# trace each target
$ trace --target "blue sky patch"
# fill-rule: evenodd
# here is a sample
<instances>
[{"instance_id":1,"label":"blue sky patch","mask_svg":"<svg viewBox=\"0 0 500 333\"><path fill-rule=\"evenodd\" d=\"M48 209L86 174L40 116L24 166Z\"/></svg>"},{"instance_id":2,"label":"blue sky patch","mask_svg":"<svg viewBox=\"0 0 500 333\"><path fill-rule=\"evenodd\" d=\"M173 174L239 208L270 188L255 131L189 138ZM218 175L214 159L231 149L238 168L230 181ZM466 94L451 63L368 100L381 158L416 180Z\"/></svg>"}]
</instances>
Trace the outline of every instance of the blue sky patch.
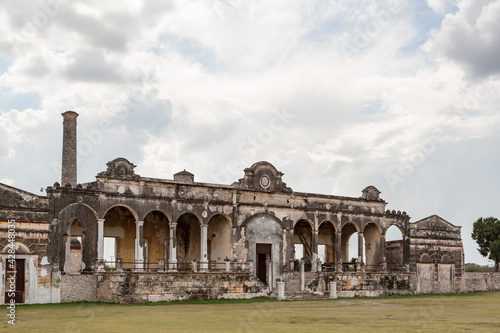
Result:
<instances>
[{"instance_id":1,"label":"blue sky patch","mask_svg":"<svg viewBox=\"0 0 500 333\"><path fill-rule=\"evenodd\" d=\"M35 109L40 108L41 104L41 98L38 93L33 92L17 94L13 94L4 91L0 91L0 111L9 111L13 109L18 109L16 110L22 111L29 108Z\"/></svg>"}]
</instances>

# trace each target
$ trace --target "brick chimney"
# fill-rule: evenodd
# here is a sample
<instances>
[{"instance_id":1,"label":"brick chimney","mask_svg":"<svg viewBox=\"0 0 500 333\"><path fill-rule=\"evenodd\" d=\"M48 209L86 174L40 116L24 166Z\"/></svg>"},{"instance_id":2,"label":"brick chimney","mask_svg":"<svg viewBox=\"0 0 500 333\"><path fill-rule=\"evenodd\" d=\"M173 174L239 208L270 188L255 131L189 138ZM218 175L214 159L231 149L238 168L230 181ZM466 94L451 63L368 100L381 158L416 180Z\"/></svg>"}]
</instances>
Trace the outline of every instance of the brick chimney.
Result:
<instances>
[{"instance_id":1,"label":"brick chimney","mask_svg":"<svg viewBox=\"0 0 500 333\"><path fill-rule=\"evenodd\" d=\"M76 186L77 182L77 121L78 113L71 111L62 112L63 120L63 138L62 161L62 169L61 186L66 186L68 183L73 186Z\"/></svg>"}]
</instances>

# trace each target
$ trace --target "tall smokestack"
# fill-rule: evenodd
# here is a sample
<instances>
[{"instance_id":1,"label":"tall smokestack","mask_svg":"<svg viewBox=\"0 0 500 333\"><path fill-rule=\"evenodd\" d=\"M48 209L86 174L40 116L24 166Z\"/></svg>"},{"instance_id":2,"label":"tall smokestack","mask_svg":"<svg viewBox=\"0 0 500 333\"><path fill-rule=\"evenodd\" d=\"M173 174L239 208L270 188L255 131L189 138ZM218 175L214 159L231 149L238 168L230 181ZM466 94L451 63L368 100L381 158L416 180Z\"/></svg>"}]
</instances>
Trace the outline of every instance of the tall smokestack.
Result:
<instances>
[{"instance_id":1,"label":"tall smokestack","mask_svg":"<svg viewBox=\"0 0 500 333\"><path fill-rule=\"evenodd\" d=\"M61 185L64 186L68 183L75 187L77 183L77 121L78 113L71 111L67 111L62 113L63 119L63 139L62 162L62 172Z\"/></svg>"}]
</instances>

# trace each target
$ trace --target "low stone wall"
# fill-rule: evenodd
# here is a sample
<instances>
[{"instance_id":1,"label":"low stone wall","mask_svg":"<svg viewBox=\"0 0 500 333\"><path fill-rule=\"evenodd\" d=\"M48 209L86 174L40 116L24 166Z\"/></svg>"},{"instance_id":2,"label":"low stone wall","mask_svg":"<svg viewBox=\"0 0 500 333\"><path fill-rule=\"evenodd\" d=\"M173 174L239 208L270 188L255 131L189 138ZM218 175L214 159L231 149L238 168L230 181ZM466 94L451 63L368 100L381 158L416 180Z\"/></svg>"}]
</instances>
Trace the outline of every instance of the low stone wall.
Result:
<instances>
[{"instance_id":1,"label":"low stone wall","mask_svg":"<svg viewBox=\"0 0 500 333\"><path fill-rule=\"evenodd\" d=\"M318 285L328 286L330 281L337 281L337 293L339 297L370 296L408 295L414 293L411 289L411 273L363 273L345 273L341 274L329 273L323 273L321 277L322 280L318 281Z\"/></svg>"},{"instance_id":2,"label":"low stone wall","mask_svg":"<svg viewBox=\"0 0 500 333\"><path fill-rule=\"evenodd\" d=\"M102 273L97 276L97 300L107 302L134 303L199 299L238 298L249 298L267 295L267 288L251 274L218 273L164 273L114 272L112 273Z\"/></svg>"},{"instance_id":3,"label":"low stone wall","mask_svg":"<svg viewBox=\"0 0 500 333\"><path fill-rule=\"evenodd\" d=\"M61 275L60 292L61 293L60 300L62 302L79 302L84 301L93 302L97 301L97 276L84 274L80 275L73 275L65 274Z\"/></svg>"},{"instance_id":4,"label":"low stone wall","mask_svg":"<svg viewBox=\"0 0 500 333\"><path fill-rule=\"evenodd\" d=\"M463 291L466 292L488 291L495 290L500 290L500 272L493 273L467 272L464 275Z\"/></svg>"}]
</instances>

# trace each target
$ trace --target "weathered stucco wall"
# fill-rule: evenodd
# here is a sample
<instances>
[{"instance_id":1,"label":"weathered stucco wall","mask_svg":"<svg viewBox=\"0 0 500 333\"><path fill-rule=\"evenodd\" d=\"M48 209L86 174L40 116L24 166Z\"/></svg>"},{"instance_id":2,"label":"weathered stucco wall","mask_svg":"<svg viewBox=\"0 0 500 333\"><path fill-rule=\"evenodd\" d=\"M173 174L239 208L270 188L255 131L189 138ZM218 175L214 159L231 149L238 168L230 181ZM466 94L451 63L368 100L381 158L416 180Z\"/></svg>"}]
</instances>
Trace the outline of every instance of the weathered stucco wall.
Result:
<instances>
[{"instance_id":1,"label":"weathered stucco wall","mask_svg":"<svg viewBox=\"0 0 500 333\"><path fill-rule=\"evenodd\" d=\"M323 273L322 276L323 281L318 281L317 283L328 288L329 282L333 281L337 282L338 297L371 296L409 295L413 293L411 286L411 273L365 274L359 274L353 273L347 274Z\"/></svg>"},{"instance_id":2,"label":"weathered stucco wall","mask_svg":"<svg viewBox=\"0 0 500 333\"><path fill-rule=\"evenodd\" d=\"M389 268L401 266L403 265L403 248L404 244L402 240L397 240L399 241L390 241L386 242L386 261Z\"/></svg>"},{"instance_id":3,"label":"weathered stucco wall","mask_svg":"<svg viewBox=\"0 0 500 333\"><path fill-rule=\"evenodd\" d=\"M266 295L266 288L263 284L250 274L201 273L197 274L174 273L166 274L140 273L126 272L122 273L104 273L97 276L97 301L126 303L133 302L137 303L197 299L238 298L249 298Z\"/></svg>"},{"instance_id":4,"label":"weathered stucco wall","mask_svg":"<svg viewBox=\"0 0 500 333\"><path fill-rule=\"evenodd\" d=\"M492 273L486 273L466 272L464 275L463 292L489 291L492 290L500 290L500 272Z\"/></svg>"},{"instance_id":5,"label":"weathered stucco wall","mask_svg":"<svg viewBox=\"0 0 500 333\"><path fill-rule=\"evenodd\" d=\"M67 274L61 276L60 290L61 294L60 298L61 302L80 302L84 301L93 302L97 301L97 276L84 274L82 275L71 275Z\"/></svg>"}]
</instances>

